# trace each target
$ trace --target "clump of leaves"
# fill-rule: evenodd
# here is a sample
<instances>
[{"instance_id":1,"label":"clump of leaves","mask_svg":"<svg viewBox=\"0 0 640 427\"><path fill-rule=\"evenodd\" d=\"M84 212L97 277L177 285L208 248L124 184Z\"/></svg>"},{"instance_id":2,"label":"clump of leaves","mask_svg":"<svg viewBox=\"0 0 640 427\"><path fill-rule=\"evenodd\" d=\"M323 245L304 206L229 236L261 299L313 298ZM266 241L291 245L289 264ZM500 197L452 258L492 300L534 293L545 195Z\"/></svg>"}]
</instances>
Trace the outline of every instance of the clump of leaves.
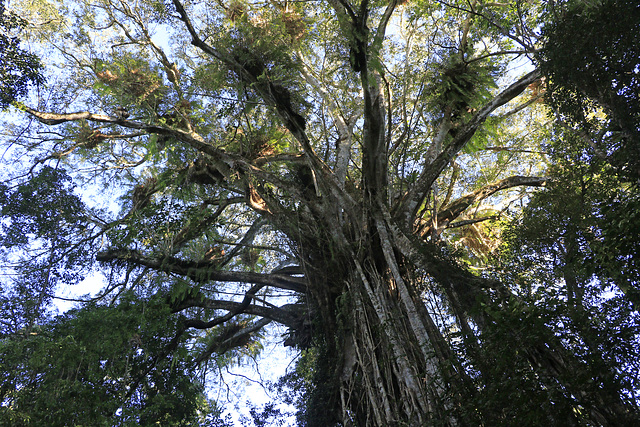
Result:
<instances>
[{"instance_id":1,"label":"clump of leaves","mask_svg":"<svg viewBox=\"0 0 640 427\"><path fill-rule=\"evenodd\" d=\"M118 105L125 106L135 106L155 111L157 107L162 101L165 94L161 71L152 67L145 60L124 56L116 60L109 62L95 61L94 67L97 80L95 86L98 91L105 95L114 97Z\"/></svg>"},{"instance_id":2,"label":"clump of leaves","mask_svg":"<svg viewBox=\"0 0 640 427\"><path fill-rule=\"evenodd\" d=\"M491 89L497 86L492 75L493 68L482 61L462 61L458 55L453 55L436 70L430 86L430 92L432 96L432 105L442 111L448 111L453 122L470 115L484 102L489 98Z\"/></svg>"}]
</instances>

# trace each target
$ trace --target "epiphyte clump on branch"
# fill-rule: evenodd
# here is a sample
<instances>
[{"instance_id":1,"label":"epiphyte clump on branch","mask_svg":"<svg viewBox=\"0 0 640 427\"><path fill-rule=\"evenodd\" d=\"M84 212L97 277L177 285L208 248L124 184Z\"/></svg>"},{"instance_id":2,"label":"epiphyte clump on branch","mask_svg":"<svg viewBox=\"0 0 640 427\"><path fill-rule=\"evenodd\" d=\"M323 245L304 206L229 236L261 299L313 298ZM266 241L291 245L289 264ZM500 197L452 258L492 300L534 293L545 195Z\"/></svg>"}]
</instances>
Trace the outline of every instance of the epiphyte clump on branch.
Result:
<instances>
[{"instance_id":1,"label":"epiphyte clump on branch","mask_svg":"<svg viewBox=\"0 0 640 427\"><path fill-rule=\"evenodd\" d=\"M114 110L114 114L117 119L119 120L123 120L127 119L130 115L128 111L124 107L120 106Z\"/></svg>"}]
</instances>

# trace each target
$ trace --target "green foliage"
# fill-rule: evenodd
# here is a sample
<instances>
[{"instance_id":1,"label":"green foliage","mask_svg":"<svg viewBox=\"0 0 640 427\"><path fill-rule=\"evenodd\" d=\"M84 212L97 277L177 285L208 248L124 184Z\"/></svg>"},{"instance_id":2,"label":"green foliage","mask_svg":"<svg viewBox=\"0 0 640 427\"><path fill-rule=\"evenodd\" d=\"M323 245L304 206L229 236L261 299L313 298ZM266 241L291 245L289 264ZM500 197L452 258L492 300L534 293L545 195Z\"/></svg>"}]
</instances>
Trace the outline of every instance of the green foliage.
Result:
<instances>
[{"instance_id":1,"label":"green foliage","mask_svg":"<svg viewBox=\"0 0 640 427\"><path fill-rule=\"evenodd\" d=\"M119 57L115 57L109 62L97 60L93 63L97 79L94 87L100 95L114 98L110 103L129 108L134 107L141 108L143 113L148 114L157 110L165 95L165 90L159 67L152 66L143 58L135 57L127 52Z\"/></svg>"},{"instance_id":2,"label":"green foliage","mask_svg":"<svg viewBox=\"0 0 640 427\"><path fill-rule=\"evenodd\" d=\"M90 232L85 218L89 213L81 199L75 194L75 187L65 171L45 166L30 179L12 188L0 183L0 231L1 259L5 265L3 281L0 294L0 306L4 313L10 314L2 327L2 334L11 333L30 325L46 313L51 293L60 284L73 284L82 280L93 262L89 245L81 240ZM11 270L14 276L7 276Z\"/></svg>"},{"instance_id":3,"label":"green foliage","mask_svg":"<svg viewBox=\"0 0 640 427\"><path fill-rule=\"evenodd\" d=\"M530 359L541 342L553 342L554 338L549 336L548 326L566 318L556 310L562 311L567 304L556 294L542 290L535 295L525 296L520 300L513 298L507 301L495 300L483 308L491 315L492 322L483 329L478 368L481 373L481 383L478 393L466 402L470 408L475 408L487 425L508 426L516 421L525 425L539 425L542 419L552 425L589 425L586 416L588 409L575 410L579 405L571 391L588 391L593 385L593 375L597 378L607 369L597 365L590 359L570 378L562 378L562 386L544 373L537 372L533 367L538 361ZM575 339L574 335L567 338Z\"/></svg>"},{"instance_id":4,"label":"green foliage","mask_svg":"<svg viewBox=\"0 0 640 427\"><path fill-rule=\"evenodd\" d=\"M20 46L20 40L17 35L11 35L18 33L26 24L25 20L13 13L5 11L5 0L0 0L0 64L3 64L0 68L0 110L4 109L27 94L30 85L43 85L44 79L42 72L43 66L37 56L24 50Z\"/></svg>"},{"instance_id":5,"label":"green foliage","mask_svg":"<svg viewBox=\"0 0 640 427\"><path fill-rule=\"evenodd\" d=\"M48 322L3 338L0 342L0 389L3 405L0 411L0 423L19 426L44 425L56 426L71 425L113 426L136 425L175 425L185 426L210 425L217 416L215 407L204 397L202 386L188 367L188 360L171 350L171 336L177 332L175 321L169 315L168 308L156 299L144 300L130 293L122 295L118 303L109 306L90 304L80 309L74 309ZM165 355L158 361L158 354Z\"/></svg>"},{"instance_id":6,"label":"green foliage","mask_svg":"<svg viewBox=\"0 0 640 427\"><path fill-rule=\"evenodd\" d=\"M338 425L335 415L335 411L332 406L335 396L331 391L328 373L334 371L331 367L322 365L327 359L326 355L321 354L326 350L315 347L310 349L302 351L300 356L296 363L295 370L283 376L274 387L283 397L283 402L289 405L294 405L297 411L295 415L298 426L333 426Z\"/></svg>"},{"instance_id":7,"label":"green foliage","mask_svg":"<svg viewBox=\"0 0 640 427\"><path fill-rule=\"evenodd\" d=\"M500 131L499 120L490 117L486 122L485 126L478 132L474 135L470 142L464 147L464 152L470 154L476 153L490 145L491 141L495 140L499 138L499 129Z\"/></svg>"},{"instance_id":8,"label":"green foliage","mask_svg":"<svg viewBox=\"0 0 640 427\"><path fill-rule=\"evenodd\" d=\"M566 386L584 390L594 386L620 393L634 406L636 393L631 383L637 381L636 354L639 348L637 318L638 297L637 240L631 230L640 227L637 212L632 209L638 196L638 188L630 185L607 163L590 154L589 145L566 129L555 132L556 139L551 147L553 163L548 175L553 178L545 191L536 193L520 218L506 232L500 267L501 278L515 285L526 306L519 301L508 301L514 316L531 316L529 321L497 319L494 334L512 334L514 324L527 324L526 330L515 332L514 337L503 337L499 340L524 339L534 343L540 338L535 334L550 326L582 366L583 374L566 379ZM544 392L556 392L552 400L562 407L561 400L569 407L572 397L562 390L547 387ZM511 363L497 358L493 364ZM520 372L509 375L527 377ZM487 344L495 339L488 335ZM520 344L514 343L507 348L514 348Z\"/></svg>"},{"instance_id":9,"label":"green foliage","mask_svg":"<svg viewBox=\"0 0 640 427\"><path fill-rule=\"evenodd\" d=\"M455 125L460 118L467 118L490 97L492 89L496 87L493 67L489 61L478 61L468 62L461 60L459 54L454 54L440 65L440 69L436 71L435 78L431 83L430 91L434 94L434 104L441 110L449 109L452 120Z\"/></svg>"},{"instance_id":10,"label":"green foliage","mask_svg":"<svg viewBox=\"0 0 640 427\"><path fill-rule=\"evenodd\" d=\"M45 166L30 180L13 189L9 189L3 184L0 188L0 202L2 206L1 214L4 220L2 224L2 246L9 248L26 245L29 241L29 237L55 241L55 247L62 244L69 245L67 238L82 225L85 208L84 204L74 191L75 187L69 175L64 171Z\"/></svg>"},{"instance_id":11,"label":"green foliage","mask_svg":"<svg viewBox=\"0 0 640 427\"><path fill-rule=\"evenodd\" d=\"M602 220L600 224L602 232L602 237L594 242L593 247L595 256L600 262L599 267L600 271L621 289L635 305L636 309L640 306L640 241L637 237L637 231L640 227L640 192L634 187L634 191L619 191L613 194L602 205Z\"/></svg>"},{"instance_id":12,"label":"green foliage","mask_svg":"<svg viewBox=\"0 0 640 427\"><path fill-rule=\"evenodd\" d=\"M565 120L584 130L605 133L605 144L600 150L612 153L613 161L636 179L640 174L640 141L638 137L640 129L640 21L640 5L634 0L608 0L599 2L569 1L564 6L564 10L551 10L561 16L544 27L545 46L539 54L543 70L549 76L549 102Z\"/></svg>"},{"instance_id":13,"label":"green foliage","mask_svg":"<svg viewBox=\"0 0 640 427\"><path fill-rule=\"evenodd\" d=\"M636 191L628 186L616 176L610 165L588 154L588 147L584 146L583 142L569 131L557 131L553 150L554 165L549 169L549 175L552 179L546 190L535 195L525 210L517 228L509 232L510 249L515 250L520 254L518 259L523 262L517 270L528 271L532 278L540 274L551 281L563 278L565 268L569 265L574 273L579 275L580 282L587 283L597 271L596 266L600 261L594 252L594 248L610 244L604 238L602 231L604 227L609 227L610 220L607 214L612 208L612 204L621 192L628 197ZM537 269L536 265L545 269L545 273ZM597 279L606 282L606 275ZM551 264L547 259L555 260Z\"/></svg>"}]
</instances>

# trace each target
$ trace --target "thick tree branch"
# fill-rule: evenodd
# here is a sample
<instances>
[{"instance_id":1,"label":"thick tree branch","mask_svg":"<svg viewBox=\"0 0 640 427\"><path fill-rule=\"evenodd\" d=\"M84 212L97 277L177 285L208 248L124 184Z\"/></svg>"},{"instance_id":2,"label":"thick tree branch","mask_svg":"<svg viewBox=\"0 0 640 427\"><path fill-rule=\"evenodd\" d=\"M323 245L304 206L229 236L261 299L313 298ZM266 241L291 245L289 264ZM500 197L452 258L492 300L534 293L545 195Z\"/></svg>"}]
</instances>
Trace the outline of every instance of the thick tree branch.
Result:
<instances>
[{"instance_id":1,"label":"thick tree branch","mask_svg":"<svg viewBox=\"0 0 640 427\"><path fill-rule=\"evenodd\" d=\"M220 267L226 265L235 256L242 250L246 248L252 244L256 235L260 230L263 226L267 224L267 220L263 218L257 218L253 223L247 231L243 237L228 254L224 256L220 263Z\"/></svg>"},{"instance_id":2,"label":"thick tree branch","mask_svg":"<svg viewBox=\"0 0 640 427\"><path fill-rule=\"evenodd\" d=\"M269 183L292 192L299 192L298 185L283 180L270 173L264 171L250 162L244 157L227 152L212 145L206 141L196 131L187 131L180 129L148 124L143 122L87 112L61 113L42 112L26 107L22 108L42 123L48 125L56 125L72 121L85 120L112 124L127 128L144 130L146 133L170 136L189 145L195 149L207 155L206 164L192 165L199 172L205 172L221 181L229 178L238 171L258 177L261 181ZM318 160L319 168L326 175L333 175L328 167ZM293 157L283 157L282 160L300 161L300 155L293 155ZM184 170L189 174L189 168ZM203 168L207 170L198 170Z\"/></svg>"},{"instance_id":3,"label":"thick tree branch","mask_svg":"<svg viewBox=\"0 0 640 427\"><path fill-rule=\"evenodd\" d=\"M502 190L519 186L526 186L539 187L545 185L547 178L539 177L512 176L487 185L473 192L459 198L450 203L443 209L438 212L436 223L439 231L447 227L450 223L461 215L468 208L478 202ZM424 236L431 232L433 225L433 221L431 225L420 233Z\"/></svg>"},{"instance_id":4,"label":"thick tree branch","mask_svg":"<svg viewBox=\"0 0 640 427\"><path fill-rule=\"evenodd\" d=\"M179 15L179 19L184 23L192 39L191 43L200 49L205 53L219 60L237 72L242 80L249 82L252 86L261 96L267 105L275 107L278 114L285 125L294 136L299 139L308 155L313 152L304 132L306 125L305 119L296 112L293 108L290 101L290 95L287 89L280 85L267 80L258 80L259 76L254 73L246 66L242 64L230 54L224 53L208 44L200 38L187 13L182 4L179 0L173 0L173 3Z\"/></svg>"},{"instance_id":5,"label":"thick tree branch","mask_svg":"<svg viewBox=\"0 0 640 427\"><path fill-rule=\"evenodd\" d=\"M238 303L232 310L229 310L227 314L216 318L206 322L199 319L186 320L184 323L185 327L189 328L204 329L208 329L226 322L237 315L245 312L245 311L255 297L256 293L260 291L265 285L263 284L257 284L246 292L242 302ZM180 310L176 310L175 312Z\"/></svg>"},{"instance_id":6,"label":"thick tree branch","mask_svg":"<svg viewBox=\"0 0 640 427\"><path fill-rule=\"evenodd\" d=\"M334 121L338 135L335 174L339 183L343 187L345 182L348 168L353 140L352 135L353 123L347 121L343 116L338 106L334 96L323 86L313 74L312 70L307 66L303 54L298 54L302 59L303 63L302 74L306 81L315 88L322 98L330 107L330 113Z\"/></svg>"},{"instance_id":7,"label":"thick tree branch","mask_svg":"<svg viewBox=\"0 0 640 427\"><path fill-rule=\"evenodd\" d=\"M218 270L219 264L215 262L203 261L190 261L182 260L172 256L166 256L159 258L153 258L145 256L135 250L123 249L113 249L98 254L95 260L103 262L123 262L130 263L151 268L155 270L187 277L197 282L206 282L210 281L231 282L252 283L302 293L306 293L306 282L305 278L294 277L282 274L263 274L251 272L230 271Z\"/></svg>"},{"instance_id":8,"label":"thick tree branch","mask_svg":"<svg viewBox=\"0 0 640 427\"><path fill-rule=\"evenodd\" d=\"M367 26L369 2L362 0L358 16L351 20L351 25L345 28L345 35L349 41L351 66L355 72L359 72L364 101L362 167L362 185L367 197L376 198L386 201L386 195L388 180L387 172L388 158L385 129L386 125L385 103L382 93L381 74L374 68L370 68L371 55L379 55L374 45L373 53L369 45L369 31ZM389 19L395 5L395 0L387 9L389 16L385 16L381 24L384 31L384 19Z\"/></svg>"},{"instance_id":9,"label":"thick tree branch","mask_svg":"<svg viewBox=\"0 0 640 427\"><path fill-rule=\"evenodd\" d=\"M399 2L398 0L391 0L387 6L383 15L378 25L376 33L374 40L374 46L381 44L384 39L387 27L390 20L396 7L398 6Z\"/></svg>"},{"instance_id":10,"label":"thick tree branch","mask_svg":"<svg viewBox=\"0 0 640 427\"><path fill-rule=\"evenodd\" d=\"M214 213L205 216L197 222L188 222L173 238L171 247L174 254L176 253L189 241L200 236L203 231L214 225L216 221L222 214L227 207L237 202L238 201L232 198L224 201L218 204L218 208ZM206 210L209 204L205 201L201 207L202 211Z\"/></svg>"},{"instance_id":11,"label":"thick tree branch","mask_svg":"<svg viewBox=\"0 0 640 427\"><path fill-rule=\"evenodd\" d=\"M184 8L183 4L178 0L173 0L173 3L179 15L178 19L182 21L186 27L188 32L192 38L191 42L193 46L197 47L203 51L211 56L224 62L228 62L228 58L227 58L211 46L209 45L200 38Z\"/></svg>"},{"instance_id":12,"label":"thick tree branch","mask_svg":"<svg viewBox=\"0 0 640 427\"><path fill-rule=\"evenodd\" d=\"M172 311L175 313L191 308L201 308L219 310L226 310L230 313L239 314L245 314L259 316L279 323L293 329L299 329L304 310L304 306L297 304L287 304L280 307L251 304L245 304L238 302L206 298L202 294L195 297L189 298L184 300L172 307ZM200 329L206 329L216 325L207 326L209 322L205 322L197 319L186 320L185 327Z\"/></svg>"},{"instance_id":13,"label":"thick tree branch","mask_svg":"<svg viewBox=\"0 0 640 427\"><path fill-rule=\"evenodd\" d=\"M504 119L511 116L516 114L525 109L531 105L543 99L545 93L544 91L534 96L533 96L528 100L509 111L499 116L500 119Z\"/></svg>"},{"instance_id":14,"label":"thick tree branch","mask_svg":"<svg viewBox=\"0 0 640 427\"><path fill-rule=\"evenodd\" d=\"M513 99L525 90L527 86L540 77L540 71L536 69L518 80L496 96L478 111L458 132L455 137L432 162L427 161L417 181L405 195L396 212L403 216L403 221L407 227L412 224L422 201L435 181L457 153L468 143L476 132L493 111Z\"/></svg>"},{"instance_id":15,"label":"thick tree branch","mask_svg":"<svg viewBox=\"0 0 640 427\"><path fill-rule=\"evenodd\" d=\"M460 227L490 220L494 220L500 217L496 215L492 215L492 216L483 217L464 220L449 223L447 227L448 229Z\"/></svg>"},{"instance_id":16,"label":"thick tree branch","mask_svg":"<svg viewBox=\"0 0 640 427\"><path fill-rule=\"evenodd\" d=\"M242 79L252 85L253 89L258 92L267 105L274 107L281 120L294 137L301 145L316 175L322 176L325 184L329 186L329 190L338 202L338 207L346 208L354 203L349 203L349 197L341 189L340 183L329 167L318 157L305 131L306 121L291 105L288 89L267 79L258 79L259 76L253 75L249 70L230 55L222 52L204 42L197 33L182 4L179 0L173 0L180 19L186 26L188 31L192 38L192 44L213 57L221 61L239 74Z\"/></svg>"},{"instance_id":17,"label":"thick tree branch","mask_svg":"<svg viewBox=\"0 0 640 427\"><path fill-rule=\"evenodd\" d=\"M54 113L38 111L24 105L23 109L42 123L48 125L56 125L68 122L83 120L112 124L121 126L126 128L143 130L150 134L164 135L173 137L190 145L198 150L231 165L242 159L236 158L210 145L196 132L189 132L184 130L149 124L134 120L128 120L123 118L92 113L87 111L83 112L67 113ZM230 169L228 165L226 169L228 173Z\"/></svg>"},{"instance_id":18,"label":"thick tree branch","mask_svg":"<svg viewBox=\"0 0 640 427\"><path fill-rule=\"evenodd\" d=\"M258 92L266 104L276 108L278 115L287 128L302 144L305 151L308 155L314 154L305 134L306 120L295 110L291 104L289 90L283 86L268 79L259 79L260 76L250 70L247 65L240 63L233 55L221 51L213 47L200 38L185 10L183 4L178 0L173 0L173 3L179 15L179 19L183 22L192 38L192 44L200 49L205 53L219 60L228 66L237 73L242 80L250 83L254 89Z\"/></svg>"},{"instance_id":19,"label":"thick tree branch","mask_svg":"<svg viewBox=\"0 0 640 427\"><path fill-rule=\"evenodd\" d=\"M42 123L48 125L56 125L71 121L86 120L105 123L120 124L123 120L119 118L100 114L95 114L88 112L79 112L64 114L41 112L26 106L21 107Z\"/></svg>"},{"instance_id":20,"label":"thick tree branch","mask_svg":"<svg viewBox=\"0 0 640 427\"><path fill-rule=\"evenodd\" d=\"M227 351L245 344L252 339L251 335L259 331L273 321L271 319L263 318L246 326L245 326L230 336L226 336L222 339L216 338L212 339L207 350L199 355L195 362L197 365L208 359L213 353L223 354Z\"/></svg>"}]
</instances>

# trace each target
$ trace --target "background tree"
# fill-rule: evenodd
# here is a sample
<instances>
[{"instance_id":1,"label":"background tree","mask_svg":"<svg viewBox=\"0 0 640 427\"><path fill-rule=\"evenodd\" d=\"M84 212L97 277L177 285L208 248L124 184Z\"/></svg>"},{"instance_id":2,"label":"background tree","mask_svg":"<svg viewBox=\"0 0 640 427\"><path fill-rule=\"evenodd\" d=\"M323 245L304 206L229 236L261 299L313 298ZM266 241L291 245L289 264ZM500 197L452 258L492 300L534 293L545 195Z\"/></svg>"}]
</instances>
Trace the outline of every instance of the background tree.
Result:
<instances>
[{"instance_id":1,"label":"background tree","mask_svg":"<svg viewBox=\"0 0 640 427\"><path fill-rule=\"evenodd\" d=\"M535 29L561 18L545 12L540 2L329 1L325 2L138 3L104 0L74 3L73 13L49 12L54 24L34 26L33 38L52 51L49 66L62 71L52 102L23 107L27 124L9 144L7 159L29 160L29 168L6 177L5 198L38 194L37 179L65 167L80 189L122 193L110 206L54 210L64 233L31 231L19 246L4 245L15 270L89 273L90 267L105 271L109 282L96 301L50 323L39 314L32 323L52 331L87 331L97 314L114 324L110 338L117 348L134 338L138 350L115 357L102 347L86 347L94 362L77 364L79 394L108 360L118 380L99 389L122 402L95 409L104 417L133 413L137 422L171 422L172 392L187 396L178 407L186 420L205 409L196 387L184 388L190 374L210 379L218 367L257 353L267 326L276 323L288 329L281 343L301 349L298 372L280 385L304 384L298 420L305 425L510 425L514 419L556 425L628 425L638 418L630 355L638 339L631 305L617 313L580 260L580 253L597 254L597 243L586 249L590 222L600 214L575 201L574 194L595 198L625 190L626 181L600 164L584 173L583 163L564 162L576 155L575 141L553 132L543 103L544 84L532 58L541 42ZM562 152L554 158L555 171L568 167L567 188L553 186L542 216L534 216L543 196L523 215L523 228L509 227L503 260L493 258L507 221L517 218L531 196L527 189L545 186L548 151ZM29 389L67 390L55 381L27 382L30 374L59 375L34 358L18 380L7 376L8 416L19 417L30 400ZM527 225L556 225L563 246L532 238ZM606 177L602 191L574 185L578 177ZM594 331L624 343L628 352L603 348ZM20 223L26 205L3 213L9 227ZM8 355L16 354L20 328L4 337ZM604 322L629 315L620 334ZM552 208L569 193L568 217ZM625 291L620 277L602 273L608 282ZM551 250L563 257L557 268L549 268ZM129 358L145 359L126 377ZM69 188L52 201L75 200ZM37 215L26 224L49 224ZM603 273L613 264L600 257ZM271 406L257 420L274 415ZM631 293L615 296L629 303ZM43 295L52 296L57 281Z\"/></svg>"},{"instance_id":2,"label":"background tree","mask_svg":"<svg viewBox=\"0 0 640 427\"><path fill-rule=\"evenodd\" d=\"M581 197L582 203L590 204L599 211L591 217L595 220L591 246L600 272L614 278L613 283L638 307L638 246L631 231L638 226L637 206L640 165L639 147L640 115L638 95L640 91L639 69L640 39L637 34L640 27L640 6L634 2L614 2L604 1L593 5L581 2L569 2L563 10L550 9L559 18L545 28L546 47L540 53L541 65L550 78L548 98L560 125L564 128L557 140L570 139L572 144L559 144L556 160L563 164L571 163L571 167L563 167L556 172L565 184L580 188L579 193L588 193L594 196ZM576 170L587 171L601 169L592 190L585 181L591 174L570 176ZM606 30L596 37L584 29L597 24Z\"/></svg>"},{"instance_id":3,"label":"background tree","mask_svg":"<svg viewBox=\"0 0 640 427\"><path fill-rule=\"evenodd\" d=\"M640 87L638 76L640 40L638 33L640 26L640 7L637 2L625 1L620 2L604 1L591 4L587 2L575 1L566 3L562 8L551 7L550 12L555 18L545 29L546 45L540 56L543 69L549 77L549 103L563 121L577 129L580 135L590 141L596 154L618 167L620 173L625 173L636 182L640 176L640 158L638 134L640 129L639 91ZM595 25L603 29L596 34L587 29Z\"/></svg>"},{"instance_id":4,"label":"background tree","mask_svg":"<svg viewBox=\"0 0 640 427\"><path fill-rule=\"evenodd\" d=\"M3 424L18 425L150 425L157 422L180 425L211 425L216 420L221 423L219 412L203 396L203 386L191 369L184 354L167 350L162 338L166 333L176 329L176 320L169 316L163 299L153 298L131 291L121 292L107 304L95 304L101 297L55 318L51 306L55 289L61 284L76 284L88 274L92 260L87 255L87 242L82 241L89 232L86 220L90 211L73 191L70 178L64 171L45 167L29 181L11 190L2 185L0 196L2 203L2 244L6 261L0 306L2 314L0 356L2 371L0 395L4 403L0 415ZM15 260L29 246L38 248L28 253L28 258ZM175 351L179 343L175 341L168 346ZM16 272L8 274L12 264Z\"/></svg>"}]
</instances>

